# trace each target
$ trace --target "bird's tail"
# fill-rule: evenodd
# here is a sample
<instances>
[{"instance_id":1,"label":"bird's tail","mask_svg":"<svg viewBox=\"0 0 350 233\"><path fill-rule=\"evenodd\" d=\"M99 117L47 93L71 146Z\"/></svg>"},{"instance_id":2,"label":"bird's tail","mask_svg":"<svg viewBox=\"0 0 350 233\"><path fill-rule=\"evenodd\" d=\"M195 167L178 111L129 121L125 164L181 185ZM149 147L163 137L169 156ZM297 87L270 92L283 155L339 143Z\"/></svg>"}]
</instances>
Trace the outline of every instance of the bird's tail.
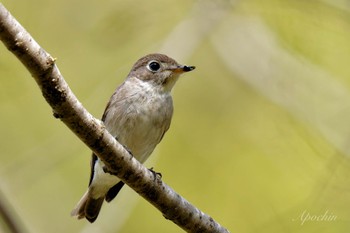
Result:
<instances>
[{"instance_id":1,"label":"bird's tail","mask_svg":"<svg viewBox=\"0 0 350 233\"><path fill-rule=\"evenodd\" d=\"M78 203L74 209L72 210L71 215L76 217L79 219L85 218L91 223L92 223L96 220L98 216L104 200L104 197L102 197L95 199L91 196L89 189L83 196Z\"/></svg>"}]
</instances>

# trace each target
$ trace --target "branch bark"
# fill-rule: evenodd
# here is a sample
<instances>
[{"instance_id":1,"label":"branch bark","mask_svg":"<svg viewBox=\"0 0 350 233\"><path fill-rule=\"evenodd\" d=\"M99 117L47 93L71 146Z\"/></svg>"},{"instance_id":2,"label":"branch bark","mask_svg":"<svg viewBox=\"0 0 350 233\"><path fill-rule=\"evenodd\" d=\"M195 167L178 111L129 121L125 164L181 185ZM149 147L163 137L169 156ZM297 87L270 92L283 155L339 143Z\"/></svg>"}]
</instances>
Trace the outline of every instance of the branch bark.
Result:
<instances>
[{"instance_id":1,"label":"branch bark","mask_svg":"<svg viewBox=\"0 0 350 233\"><path fill-rule=\"evenodd\" d=\"M62 121L73 132L105 163L109 170L115 174L124 182L133 189L140 195L161 211L164 217L172 221L183 229L188 232L215 232L229 232L209 216L188 202L162 181L160 177L155 175L141 164L128 153L123 146L112 137L105 128L102 122L96 119L85 109L72 92L62 76L58 68L55 64L54 58L47 53L14 18L0 2L0 39L11 52L19 59L32 75L40 88L44 97L52 108L54 116Z\"/></svg>"},{"instance_id":2,"label":"branch bark","mask_svg":"<svg viewBox=\"0 0 350 233\"><path fill-rule=\"evenodd\" d=\"M19 221L19 220L18 216L16 216L14 208L11 206L4 193L0 190L0 218L3 220L1 221L5 227L4 232L15 233L23 233L28 231L26 230L25 230L23 222ZM1 228L0 226L0 230L1 232Z\"/></svg>"}]
</instances>

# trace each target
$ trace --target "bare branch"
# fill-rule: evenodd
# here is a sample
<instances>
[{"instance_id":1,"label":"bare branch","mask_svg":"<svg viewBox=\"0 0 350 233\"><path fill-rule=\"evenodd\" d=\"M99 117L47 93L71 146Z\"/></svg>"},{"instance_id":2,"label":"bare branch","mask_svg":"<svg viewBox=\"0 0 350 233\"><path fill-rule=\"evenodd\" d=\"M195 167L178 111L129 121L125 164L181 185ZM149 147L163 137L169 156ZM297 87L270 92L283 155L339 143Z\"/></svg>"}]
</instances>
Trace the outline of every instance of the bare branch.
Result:
<instances>
[{"instance_id":1,"label":"bare branch","mask_svg":"<svg viewBox=\"0 0 350 233\"><path fill-rule=\"evenodd\" d=\"M18 215L17 217L13 208L8 202L8 201L5 196L0 189L0 216L3 221L4 225L6 225L7 231L10 233L23 233L28 231L24 229L24 224L20 221L19 220Z\"/></svg>"},{"instance_id":2,"label":"bare branch","mask_svg":"<svg viewBox=\"0 0 350 233\"><path fill-rule=\"evenodd\" d=\"M37 43L29 34L11 15L1 3L0 6L0 38L5 45L24 65L32 75L40 88L43 95L52 108L55 117L61 119L107 166L110 171L115 174L124 182L163 213L164 217L174 222L183 229L188 232L229 232L210 217L198 209L183 198L151 172L130 155L121 144L116 141L106 130L102 122L96 119L85 109L72 92L63 78L58 69L53 58L37 44Z\"/></svg>"}]
</instances>

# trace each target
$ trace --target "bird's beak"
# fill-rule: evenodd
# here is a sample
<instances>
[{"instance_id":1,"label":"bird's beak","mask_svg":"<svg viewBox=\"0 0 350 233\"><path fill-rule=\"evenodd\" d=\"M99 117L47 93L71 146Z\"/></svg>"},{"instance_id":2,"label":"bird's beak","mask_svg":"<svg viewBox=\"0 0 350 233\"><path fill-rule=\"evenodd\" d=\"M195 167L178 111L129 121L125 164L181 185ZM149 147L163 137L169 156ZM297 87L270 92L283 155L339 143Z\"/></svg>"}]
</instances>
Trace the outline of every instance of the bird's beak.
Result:
<instances>
[{"instance_id":1,"label":"bird's beak","mask_svg":"<svg viewBox=\"0 0 350 233\"><path fill-rule=\"evenodd\" d=\"M191 66L181 65L179 66L178 66L174 68L171 69L172 71L176 73L180 73L180 74L182 73L191 71L195 69L195 66Z\"/></svg>"}]
</instances>

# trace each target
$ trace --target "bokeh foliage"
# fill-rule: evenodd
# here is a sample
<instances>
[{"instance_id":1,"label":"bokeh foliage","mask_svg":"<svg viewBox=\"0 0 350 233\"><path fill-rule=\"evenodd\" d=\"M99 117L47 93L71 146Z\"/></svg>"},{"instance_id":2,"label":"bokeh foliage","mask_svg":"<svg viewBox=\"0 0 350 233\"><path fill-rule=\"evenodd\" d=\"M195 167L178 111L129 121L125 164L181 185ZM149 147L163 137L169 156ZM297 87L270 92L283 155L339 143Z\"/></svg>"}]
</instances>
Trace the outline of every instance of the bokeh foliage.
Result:
<instances>
[{"instance_id":1,"label":"bokeh foliage","mask_svg":"<svg viewBox=\"0 0 350 233\"><path fill-rule=\"evenodd\" d=\"M348 63L350 59L350 4L343 0L322 0L297 1L293 0L189 1L69 1L36 0L28 1L1 1L43 47L57 59L57 63L66 80L85 107L95 116L100 117L109 98L117 85L121 83L135 60L147 53L164 52L181 62L198 66L194 72L182 77L174 91L175 113L171 128L147 165L162 173L165 181L187 199L233 232L306 232L348 232L350 228L350 152L349 148L350 128L350 69ZM1 124L0 187L30 232L183 232L177 226L166 220L149 204L127 187L113 203L104 206L97 223L92 224L70 218L69 213L86 189L89 173L89 150L61 123L55 119L30 75L5 47L0 45L0 94ZM331 221L302 221L303 212L316 217L325 214L337 217Z\"/></svg>"}]
</instances>

